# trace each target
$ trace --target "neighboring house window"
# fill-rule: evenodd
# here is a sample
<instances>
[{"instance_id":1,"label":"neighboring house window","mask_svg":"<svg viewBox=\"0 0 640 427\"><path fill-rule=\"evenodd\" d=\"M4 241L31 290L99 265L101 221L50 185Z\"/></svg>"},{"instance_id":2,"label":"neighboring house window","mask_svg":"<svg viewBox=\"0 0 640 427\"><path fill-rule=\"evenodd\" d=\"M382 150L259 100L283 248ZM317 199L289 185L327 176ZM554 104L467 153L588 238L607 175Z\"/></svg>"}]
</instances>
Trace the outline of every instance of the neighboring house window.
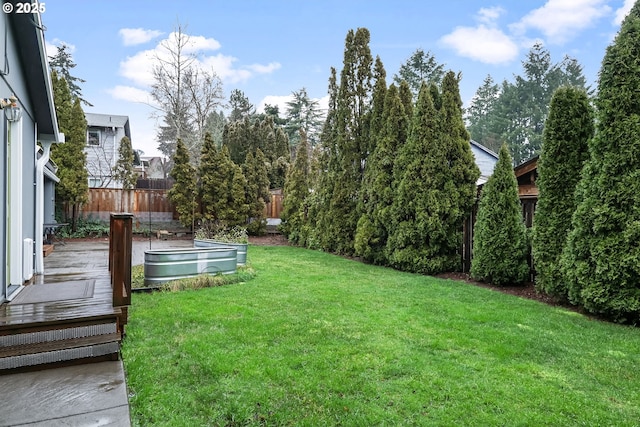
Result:
<instances>
[{"instance_id":1,"label":"neighboring house window","mask_svg":"<svg viewBox=\"0 0 640 427\"><path fill-rule=\"evenodd\" d=\"M102 187L102 179L100 178L94 178L90 177L89 180L89 187L94 188L98 188Z\"/></svg>"},{"instance_id":2,"label":"neighboring house window","mask_svg":"<svg viewBox=\"0 0 640 427\"><path fill-rule=\"evenodd\" d=\"M87 145L94 146L99 146L100 144L100 131L98 130L89 130L88 132L87 141Z\"/></svg>"}]
</instances>

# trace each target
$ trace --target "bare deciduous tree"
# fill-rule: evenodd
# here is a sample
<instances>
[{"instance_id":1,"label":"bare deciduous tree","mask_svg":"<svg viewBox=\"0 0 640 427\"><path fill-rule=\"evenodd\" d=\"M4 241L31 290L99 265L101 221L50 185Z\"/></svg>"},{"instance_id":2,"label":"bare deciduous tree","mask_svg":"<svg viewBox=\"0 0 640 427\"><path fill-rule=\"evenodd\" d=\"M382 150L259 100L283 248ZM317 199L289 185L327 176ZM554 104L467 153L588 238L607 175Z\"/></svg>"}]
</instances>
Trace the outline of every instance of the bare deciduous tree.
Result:
<instances>
[{"instance_id":1,"label":"bare deciduous tree","mask_svg":"<svg viewBox=\"0 0 640 427\"><path fill-rule=\"evenodd\" d=\"M165 125L160 127L158 134L159 148L169 159L174 155L177 138L181 138L191 153L192 161L198 157L208 116L220 106L223 100L222 82L213 69L207 71L199 60L194 42L186 32L186 27L179 24L167 39L162 42L160 48L154 58L153 73L154 83L151 88L151 97L155 103L156 112L154 116L163 120Z\"/></svg>"}]
</instances>

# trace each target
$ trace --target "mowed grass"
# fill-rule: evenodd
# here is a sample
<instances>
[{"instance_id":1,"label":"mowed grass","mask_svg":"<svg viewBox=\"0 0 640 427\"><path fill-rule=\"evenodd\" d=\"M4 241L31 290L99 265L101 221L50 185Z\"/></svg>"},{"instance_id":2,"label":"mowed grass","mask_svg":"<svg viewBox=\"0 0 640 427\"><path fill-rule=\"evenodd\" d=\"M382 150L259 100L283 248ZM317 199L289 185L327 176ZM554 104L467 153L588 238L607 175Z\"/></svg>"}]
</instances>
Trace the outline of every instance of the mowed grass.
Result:
<instances>
[{"instance_id":1,"label":"mowed grass","mask_svg":"<svg viewBox=\"0 0 640 427\"><path fill-rule=\"evenodd\" d=\"M248 258L257 276L248 282L221 287L171 293L134 294L123 352L134 426L219 426L230 425L355 426L391 425L484 426L636 426L640 424L640 329L592 320L572 312L463 283L399 272L301 248L250 246Z\"/></svg>"}]
</instances>

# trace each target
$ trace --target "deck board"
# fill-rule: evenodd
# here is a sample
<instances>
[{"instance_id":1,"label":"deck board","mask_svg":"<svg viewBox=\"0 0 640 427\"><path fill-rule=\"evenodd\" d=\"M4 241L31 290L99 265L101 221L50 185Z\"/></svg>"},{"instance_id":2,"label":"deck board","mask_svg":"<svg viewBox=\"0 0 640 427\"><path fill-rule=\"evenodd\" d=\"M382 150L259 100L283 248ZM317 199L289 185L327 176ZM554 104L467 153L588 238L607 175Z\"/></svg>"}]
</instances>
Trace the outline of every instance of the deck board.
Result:
<instances>
[{"instance_id":1,"label":"deck board","mask_svg":"<svg viewBox=\"0 0 640 427\"><path fill-rule=\"evenodd\" d=\"M113 307L112 300L113 296L108 271L93 271L90 278L96 279L93 297L61 301L14 305L7 303L0 305L0 335L2 330L21 328L27 325L42 324L66 323L72 321L112 317L120 314L120 309ZM55 286L60 281L58 276L51 276L49 281L45 275L44 286ZM82 274L65 276L65 280L74 280L87 278L87 273Z\"/></svg>"}]
</instances>

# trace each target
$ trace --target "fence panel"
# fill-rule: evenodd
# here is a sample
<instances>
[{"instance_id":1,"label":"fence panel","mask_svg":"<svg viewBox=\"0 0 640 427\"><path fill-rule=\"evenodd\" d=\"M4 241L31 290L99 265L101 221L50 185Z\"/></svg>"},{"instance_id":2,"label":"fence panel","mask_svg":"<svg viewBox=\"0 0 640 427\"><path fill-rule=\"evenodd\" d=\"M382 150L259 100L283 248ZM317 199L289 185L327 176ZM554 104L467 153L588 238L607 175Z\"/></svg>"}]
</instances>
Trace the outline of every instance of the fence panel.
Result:
<instances>
[{"instance_id":1,"label":"fence panel","mask_svg":"<svg viewBox=\"0 0 640 427\"><path fill-rule=\"evenodd\" d=\"M147 220L163 222L172 220L176 218L175 209L168 199L167 190L137 189L131 190L96 188L90 188L87 203L83 205L82 212L84 217L108 221L111 213L116 212L126 212L131 213L139 220Z\"/></svg>"},{"instance_id":2,"label":"fence panel","mask_svg":"<svg viewBox=\"0 0 640 427\"><path fill-rule=\"evenodd\" d=\"M265 217L270 218L280 218L282 210L283 194L281 189L274 189L270 191L270 201L266 205L264 211Z\"/></svg>"}]
</instances>

